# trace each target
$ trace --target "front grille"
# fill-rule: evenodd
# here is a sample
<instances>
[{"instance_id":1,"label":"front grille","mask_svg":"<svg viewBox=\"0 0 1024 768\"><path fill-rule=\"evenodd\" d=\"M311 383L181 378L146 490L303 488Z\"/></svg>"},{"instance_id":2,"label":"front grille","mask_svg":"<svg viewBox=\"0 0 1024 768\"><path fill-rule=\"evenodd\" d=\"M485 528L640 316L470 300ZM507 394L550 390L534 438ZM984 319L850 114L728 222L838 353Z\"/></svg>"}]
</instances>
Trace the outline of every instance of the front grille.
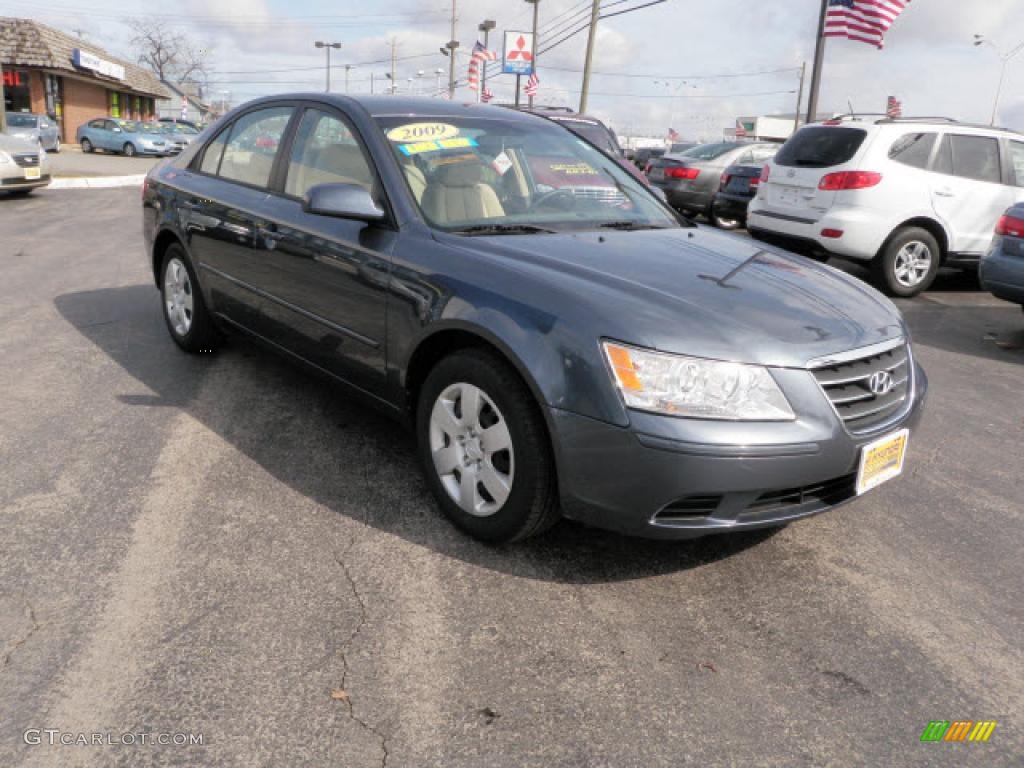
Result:
<instances>
[{"instance_id":1,"label":"front grille","mask_svg":"<svg viewBox=\"0 0 1024 768\"><path fill-rule=\"evenodd\" d=\"M656 518L659 522L668 522L698 517L704 517L714 514L717 510L722 500L722 495L709 495L699 496L695 495L682 498L671 503L657 513Z\"/></svg>"},{"instance_id":2,"label":"front grille","mask_svg":"<svg viewBox=\"0 0 1024 768\"><path fill-rule=\"evenodd\" d=\"M744 514L758 515L795 512L808 513L834 506L855 496L857 474L850 475L811 485L763 493L745 508Z\"/></svg>"},{"instance_id":3,"label":"front grille","mask_svg":"<svg viewBox=\"0 0 1024 768\"><path fill-rule=\"evenodd\" d=\"M812 370L813 374L850 432L866 432L888 421L906 407L910 391L910 357L907 345L901 345L884 352L852 361L825 365ZM875 394L870 387L871 376L888 373L892 379L892 389L883 394Z\"/></svg>"},{"instance_id":4,"label":"front grille","mask_svg":"<svg viewBox=\"0 0 1024 768\"><path fill-rule=\"evenodd\" d=\"M13 155L13 159L17 165L24 168L37 167L40 165L40 155L37 153L24 153Z\"/></svg>"}]
</instances>

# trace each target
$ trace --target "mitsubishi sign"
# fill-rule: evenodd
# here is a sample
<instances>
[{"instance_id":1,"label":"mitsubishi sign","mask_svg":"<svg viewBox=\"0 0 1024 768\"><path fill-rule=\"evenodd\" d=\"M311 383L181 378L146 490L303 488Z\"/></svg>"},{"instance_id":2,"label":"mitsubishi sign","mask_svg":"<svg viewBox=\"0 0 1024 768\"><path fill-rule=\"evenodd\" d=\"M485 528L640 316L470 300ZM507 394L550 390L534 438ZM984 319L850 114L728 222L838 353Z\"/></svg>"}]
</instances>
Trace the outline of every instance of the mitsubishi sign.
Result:
<instances>
[{"instance_id":1,"label":"mitsubishi sign","mask_svg":"<svg viewBox=\"0 0 1024 768\"><path fill-rule=\"evenodd\" d=\"M121 80L125 80L125 69L122 65L102 59L94 54L78 49L74 49L73 54L73 62L76 67L92 70L99 74L116 79Z\"/></svg>"},{"instance_id":2,"label":"mitsubishi sign","mask_svg":"<svg viewBox=\"0 0 1024 768\"><path fill-rule=\"evenodd\" d=\"M534 65L534 37L532 33L507 31L504 34L504 42L502 62L502 73L521 75L529 75L533 73Z\"/></svg>"}]
</instances>

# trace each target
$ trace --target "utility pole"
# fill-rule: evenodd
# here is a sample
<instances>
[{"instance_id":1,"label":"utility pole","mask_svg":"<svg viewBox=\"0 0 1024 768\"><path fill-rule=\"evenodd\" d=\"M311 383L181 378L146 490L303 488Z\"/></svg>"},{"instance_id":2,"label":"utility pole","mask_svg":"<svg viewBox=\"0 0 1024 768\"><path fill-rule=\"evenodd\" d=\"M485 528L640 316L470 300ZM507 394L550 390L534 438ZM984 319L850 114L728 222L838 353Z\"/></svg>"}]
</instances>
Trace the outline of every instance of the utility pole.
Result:
<instances>
[{"instance_id":1,"label":"utility pole","mask_svg":"<svg viewBox=\"0 0 1024 768\"><path fill-rule=\"evenodd\" d=\"M540 0L525 0L533 5L532 34L532 69L536 73L538 53L537 37L539 4ZM531 109L534 104L534 95L528 96L528 105Z\"/></svg>"},{"instance_id":2,"label":"utility pole","mask_svg":"<svg viewBox=\"0 0 1024 768\"><path fill-rule=\"evenodd\" d=\"M330 53L331 49L341 49L341 43L337 42L331 42L315 41L315 48L324 48L326 51L326 92L330 92L331 88L330 77Z\"/></svg>"},{"instance_id":3,"label":"utility pole","mask_svg":"<svg viewBox=\"0 0 1024 768\"><path fill-rule=\"evenodd\" d=\"M810 124L816 121L823 63L825 51L825 28L828 6L828 0L822 0L817 35L809 97L806 124Z\"/></svg>"},{"instance_id":4,"label":"utility pole","mask_svg":"<svg viewBox=\"0 0 1024 768\"><path fill-rule=\"evenodd\" d=\"M451 36L450 41L446 44L449 54L449 83L448 87L449 95L449 99L454 100L455 88L455 83L456 49L460 46L456 38L457 5L456 0L452 0L451 29Z\"/></svg>"},{"instance_id":5,"label":"utility pole","mask_svg":"<svg viewBox=\"0 0 1024 768\"><path fill-rule=\"evenodd\" d=\"M1000 58L1002 63L991 118L990 125L995 126L1007 66L1010 61L1024 50L1024 43L1005 53L994 44L982 35L975 35L975 46L987 45L991 47L996 51Z\"/></svg>"},{"instance_id":6,"label":"utility pole","mask_svg":"<svg viewBox=\"0 0 1024 768\"><path fill-rule=\"evenodd\" d=\"M796 109L794 115L794 133L799 129L800 123L801 107L805 82L806 68L806 60L802 64Z\"/></svg>"},{"instance_id":7,"label":"utility pole","mask_svg":"<svg viewBox=\"0 0 1024 768\"><path fill-rule=\"evenodd\" d=\"M397 39L393 38L391 41L391 55L390 76L392 95L393 95L397 92L396 75L395 71L396 65L396 59Z\"/></svg>"},{"instance_id":8,"label":"utility pole","mask_svg":"<svg viewBox=\"0 0 1024 768\"><path fill-rule=\"evenodd\" d=\"M345 86L344 93L348 95L349 89L349 75L350 71L354 66L350 64L345 64Z\"/></svg>"},{"instance_id":9,"label":"utility pole","mask_svg":"<svg viewBox=\"0 0 1024 768\"><path fill-rule=\"evenodd\" d=\"M375 72L371 71L370 76L370 94L373 95L374 93L374 73Z\"/></svg>"},{"instance_id":10,"label":"utility pole","mask_svg":"<svg viewBox=\"0 0 1024 768\"><path fill-rule=\"evenodd\" d=\"M581 89L581 94L579 108L580 113L586 113L591 68L592 64L593 50L596 33L596 28L600 10L600 0L593 0L591 16L586 52L585 64Z\"/></svg>"}]
</instances>

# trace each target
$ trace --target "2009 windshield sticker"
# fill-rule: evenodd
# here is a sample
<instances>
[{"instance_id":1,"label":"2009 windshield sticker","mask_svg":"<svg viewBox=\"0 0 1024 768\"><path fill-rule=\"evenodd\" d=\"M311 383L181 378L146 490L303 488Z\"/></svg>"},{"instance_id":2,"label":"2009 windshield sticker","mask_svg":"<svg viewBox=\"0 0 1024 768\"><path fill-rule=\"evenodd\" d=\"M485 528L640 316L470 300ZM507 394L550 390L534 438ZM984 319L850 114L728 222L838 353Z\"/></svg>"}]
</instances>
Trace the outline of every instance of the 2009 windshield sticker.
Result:
<instances>
[{"instance_id":1,"label":"2009 windshield sticker","mask_svg":"<svg viewBox=\"0 0 1024 768\"><path fill-rule=\"evenodd\" d=\"M453 138L431 141L423 141L404 144L400 144L398 148L402 153L408 156L421 153L451 149L456 149L473 148L479 146L475 139L468 138Z\"/></svg>"},{"instance_id":2,"label":"2009 windshield sticker","mask_svg":"<svg viewBox=\"0 0 1024 768\"><path fill-rule=\"evenodd\" d=\"M420 122L397 126L389 130L386 135L388 139L395 142L412 143L433 140L449 139L459 135L460 130L457 126L449 124Z\"/></svg>"}]
</instances>

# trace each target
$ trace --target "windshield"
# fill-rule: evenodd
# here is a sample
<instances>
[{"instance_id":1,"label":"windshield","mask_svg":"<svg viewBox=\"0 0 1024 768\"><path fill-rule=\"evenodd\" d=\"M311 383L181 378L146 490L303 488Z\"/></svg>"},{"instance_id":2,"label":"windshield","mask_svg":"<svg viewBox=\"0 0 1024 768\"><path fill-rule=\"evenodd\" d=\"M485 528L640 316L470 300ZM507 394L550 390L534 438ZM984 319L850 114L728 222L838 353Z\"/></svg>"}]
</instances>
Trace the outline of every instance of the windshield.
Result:
<instances>
[{"instance_id":1,"label":"windshield","mask_svg":"<svg viewBox=\"0 0 1024 768\"><path fill-rule=\"evenodd\" d=\"M32 115L21 115L14 113L7 113L7 125L11 128L37 128L37 118Z\"/></svg>"},{"instance_id":2,"label":"windshield","mask_svg":"<svg viewBox=\"0 0 1024 768\"><path fill-rule=\"evenodd\" d=\"M115 122L123 131L131 133L136 133L142 130L141 124L134 121L121 120Z\"/></svg>"},{"instance_id":3,"label":"windshield","mask_svg":"<svg viewBox=\"0 0 1024 768\"><path fill-rule=\"evenodd\" d=\"M180 133L188 135L195 135L199 133L199 131L193 127L185 124L177 124L176 126L172 124L172 129Z\"/></svg>"},{"instance_id":4,"label":"windshield","mask_svg":"<svg viewBox=\"0 0 1024 768\"><path fill-rule=\"evenodd\" d=\"M700 145L686 151L682 152L680 156L700 160L713 160L739 147L737 143L718 143L710 144Z\"/></svg>"},{"instance_id":5,"label":"windshield","mask_svg":"<svg viewBox=\"0 0 1024 768\"><path fill-rule=\"evenodd\" d=\"M422 213L432 226L446 231L512 234L531 231L574 231L604 227L620 229L678 227L681 223L658 199L615 160L564 129L538 120L506 120L458 115L441 118L398 116L376 118L392 147Z\"/></svg>"}]
</instances>

